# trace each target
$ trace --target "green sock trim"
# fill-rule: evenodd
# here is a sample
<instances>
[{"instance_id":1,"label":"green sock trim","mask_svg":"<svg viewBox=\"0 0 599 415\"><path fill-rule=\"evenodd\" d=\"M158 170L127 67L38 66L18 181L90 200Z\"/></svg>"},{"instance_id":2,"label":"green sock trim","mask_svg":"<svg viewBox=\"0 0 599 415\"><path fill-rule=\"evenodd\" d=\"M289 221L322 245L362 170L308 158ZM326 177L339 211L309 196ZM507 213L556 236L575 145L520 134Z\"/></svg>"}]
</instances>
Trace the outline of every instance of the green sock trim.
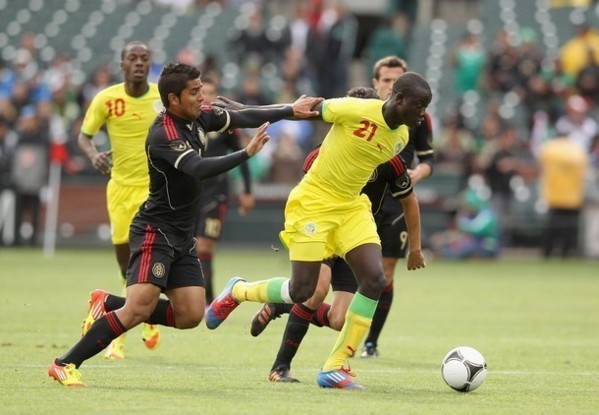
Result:
<instances>
[{"instance_id":1,"label":"green sock trim","mask_svg":"<svg viewBox=\"0 0 599 415\"><path fill-rule=\"evenodd\" d=\"M354 297L349 306L348 311L360 316L370 319L372 319L374 315L377 305L378 301L369 298L357 292Z\"/></svg>"},{"instance_id":2,"label":"green sock trim","mask_svg":"<svg viewBox=\"0 0 599 415\"><path fill-rule=\"evenodd\" d=\"M287 278L281 277L274 277L276 278L271 278L268 282L267 288L267 292L268 302L279 303L285 303L281 295L281 288L284 282L287 281Z\"/></svg>"}]
</instances>

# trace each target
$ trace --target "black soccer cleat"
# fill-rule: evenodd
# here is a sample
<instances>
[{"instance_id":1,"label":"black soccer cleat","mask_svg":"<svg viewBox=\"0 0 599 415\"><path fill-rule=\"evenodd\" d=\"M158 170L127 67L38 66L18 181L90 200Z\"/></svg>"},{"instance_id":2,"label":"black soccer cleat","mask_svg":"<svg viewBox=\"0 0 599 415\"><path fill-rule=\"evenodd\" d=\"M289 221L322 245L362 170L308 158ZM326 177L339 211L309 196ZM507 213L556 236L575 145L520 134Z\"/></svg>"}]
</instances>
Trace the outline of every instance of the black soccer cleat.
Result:
<instances>
[{"instance_id":1,"label":"black soccer cleat","mask_svg":"<svg viewBox=\"0 0 599 415\"><path fill-rule=\"evenodd\" d=\"M270 372L269 377L269 381L273 382L284 383L299 383L299 380L290 376L289 374L290 368L286 366L281 365L276 367Z\"/></svg>"},{"instance_id":2,"label":"black soccer cleat","mask_svg":"<svg viewBox=\"0 0 599 415\"><path fill-rule=\"evenodd\" d=\"M253 318L251 322L250 331L251 335L255 337L259 336L261 334L271 321L279 317L280 317L281 313L278 309L276 304L270 303L265 303L259 311Z\"/></svg>"}]
</instances>

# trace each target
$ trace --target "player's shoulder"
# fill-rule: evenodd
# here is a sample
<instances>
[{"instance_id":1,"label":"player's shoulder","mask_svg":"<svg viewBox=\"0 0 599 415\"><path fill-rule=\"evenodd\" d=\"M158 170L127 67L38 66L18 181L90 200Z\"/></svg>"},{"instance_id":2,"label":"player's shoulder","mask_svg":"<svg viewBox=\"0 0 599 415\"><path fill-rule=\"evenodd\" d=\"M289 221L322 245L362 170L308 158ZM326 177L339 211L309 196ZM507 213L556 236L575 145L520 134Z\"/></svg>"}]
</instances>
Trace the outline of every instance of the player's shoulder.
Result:
<instances>
[{"instance_id":1,"label":"player's shoulder","mask_svg":"<svg viewBox=\"0 0 599 415\"><path fill-rule=\"evenodd\" d=\"M379 114L384 101L376 99L367 99L351 97L343 97L341 98L334 98L326 100L323 103L322 112L325 119L330 118L336 121L341 121L346 118L351 119L357 116L361 116L369 114Z\"/></svg>"},{"instance_id":2,"label":"player's shoulder","mask_svg":"<svg viewBox=\"0 0 599 415\"><path fill-rule=\"evenodd\" d=\"M400 177L405 174L406 170L406 165L402 157L398 153L387 162L382 165L384 168L388 176L394 178Z\"/></svg>"},{"instance_id":3,"label":"player's shoulder","mask_svg":"<svg viewBox=\"0 0 599 415\"><path fill-rule=\"evenodd\" d=\"M159 92L158 85L155 83L150 82L148 83L149 87L149 91L151 95L160 97L158 96L160 95Z\"/></svg>"},{"instance_id":4,"label":"player's shoulder","mask_svg":"<svg viewBox=\"0 0 599 415\"><path fill-rule=\"evenodd\" d=\"M182 135L176 122L170 115L163 110L156 118L150 127L148 134L148 141L152 143L168 142L181 139Z\"/></svg>"},{"instance_id":5,"label":"player's shoulder","mask_svg":"<svg viewBox=\"0 0 599 415\"><path fill-rule=\"evenodd\" d=\"M125 87L124 83L119 83L107 87L99 91L97 95L98 96L110 97L121 96L125 94Z\"/></svg>"}]
</instances>

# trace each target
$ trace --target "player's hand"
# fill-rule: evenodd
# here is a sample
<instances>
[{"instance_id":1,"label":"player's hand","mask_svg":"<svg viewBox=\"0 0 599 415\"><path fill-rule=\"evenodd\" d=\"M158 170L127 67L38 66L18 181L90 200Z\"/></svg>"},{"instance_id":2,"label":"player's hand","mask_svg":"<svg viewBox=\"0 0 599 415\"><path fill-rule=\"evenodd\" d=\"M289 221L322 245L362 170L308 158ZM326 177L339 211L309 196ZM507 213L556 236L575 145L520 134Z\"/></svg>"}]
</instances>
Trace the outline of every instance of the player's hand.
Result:
<instances>
[{"instance_id":1,"label":"player's hand","mask_svg":"<svg viewBox=\"0 0 599 415\"><path fill-rule=\"evenodd\" d=\"M268 121L260 126L251 140L248 144L245 149L249 156L251 157L260 151L264 146L270 139L270 137L267 133L266 130L270 124Z\"/></svg>"},{"instance_id":2,"label":"player's hand","mask_svg":"<svg viewBox=\"0 0 599 415\"><path fill-rule=\"evenodd\" d=\"M240 110L245 108L245 105L241 103L219 95L218 97L217 95L217 100L212 102L211 104L212 106L216 106L225 109L236 110Z\"/></svg>"},{"instance_id":3,"label":"player's hand","mask_svg":"<svg viewBox=\"0 0 599 415\"><path fill-rule=\"evenodd\" d=\"M407 266L408 270L414 270L427 267L426 266L424 256L421 250L417 250L419 251L410 251L407 258Z\"/></svg>"},{"instance_id":4,"label":"player's hand","mask_svg":"<svg viewBox=\"0 0 599 415\"><path fill-rule=\"evenodd\" d=\"M420 175L418 171L413 169L408 169L407 172L409 176L412 183L413 184L415 184L422 179L422 175Z\"/></svg>"},{"instance_id":5,"label":"player's hand","mask_svg":"<svg viewBox=\"0 0 599 415\"><path fill-rule=\"evenodd\" d=\"M243 216L253 209L255 205L255 199L253 195L248 193L244 193L239 195L239 204L238 213Z\"/></svg>"},{"instance_id":6,"label":"player's hand","mask_svg":"<svg viewBox=\"0 0 599 415\"><path fill-rule=\"evenodd\" d=\"M107 151L99 152L93 155L91 161L94 168L99 171L103 174L109 174L112 166L112 162L111 158L112 150Z\"/></svg>"},{"instance_id":7,"label":"player's hand","mask_svg":"<svg viewBox=\"0 0 599 415\"><path fill-rule=\"evenodd\" d=\"M300 118L310 118L315 117L320 115L320 111L313 110L314 107L322 102L324 98L316 97L310 97L305 95L301 95L292 105L293 111L295 117Z\"/></svg>"}]
</instances>

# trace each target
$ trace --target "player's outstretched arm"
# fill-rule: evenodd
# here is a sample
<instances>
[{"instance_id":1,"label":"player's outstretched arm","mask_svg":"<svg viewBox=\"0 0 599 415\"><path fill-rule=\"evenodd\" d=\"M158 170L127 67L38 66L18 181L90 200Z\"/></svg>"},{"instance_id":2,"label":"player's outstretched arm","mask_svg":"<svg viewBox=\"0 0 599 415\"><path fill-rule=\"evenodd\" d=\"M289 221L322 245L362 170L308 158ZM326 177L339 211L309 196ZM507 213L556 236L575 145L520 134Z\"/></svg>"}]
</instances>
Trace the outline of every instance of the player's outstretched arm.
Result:
<instances>
[{"instance_id":1,"label":"player's outstretched arm","mask_svg":"<svg viewBox=\"0 0 599 415\"><path fill-rule=\"evenodd\" d=\"M232 104L233 108L240 108L238 109L229 109L229 107L225 106L231 118L230 128L254 128L266 122L275 122L284 119L305 119L316 118L320 116L320 105L324 99L316 97L310 97L303 95L292 104L259 106L246 106L231 100L226 101Z\"/></svg>"},{"instance_id":2,"label":"player's outstretched arm","mask_svg":"<svg viewBox=\"0 0 599 415\"><path fill-rule=\"evenodd\" d=\"M203 179L224 173L237 166L260 151L269 140L270 136L266 132L269 123L265 123L258 128L256 133L248 145L244 149L219 157L209 157L203 158L194 151L188 150L179 157L177 162L181 171L199 179Z\"/></svg>"},{"instance_id":3,"label":"player's outstretched arm","mask_svg":"<svg viewBox=\"0 0 599 415\"><path fill-rule=\"evenodd\" d=\"M426 266L425 260L421 248L421 231L420 214L418 202L414 193L412 192L411 194L401 199L401 201L404 211L407 228L409 244L409 252L407 260L407 266L408 270L415 270Z\"/></svg>"}]
</instances>

